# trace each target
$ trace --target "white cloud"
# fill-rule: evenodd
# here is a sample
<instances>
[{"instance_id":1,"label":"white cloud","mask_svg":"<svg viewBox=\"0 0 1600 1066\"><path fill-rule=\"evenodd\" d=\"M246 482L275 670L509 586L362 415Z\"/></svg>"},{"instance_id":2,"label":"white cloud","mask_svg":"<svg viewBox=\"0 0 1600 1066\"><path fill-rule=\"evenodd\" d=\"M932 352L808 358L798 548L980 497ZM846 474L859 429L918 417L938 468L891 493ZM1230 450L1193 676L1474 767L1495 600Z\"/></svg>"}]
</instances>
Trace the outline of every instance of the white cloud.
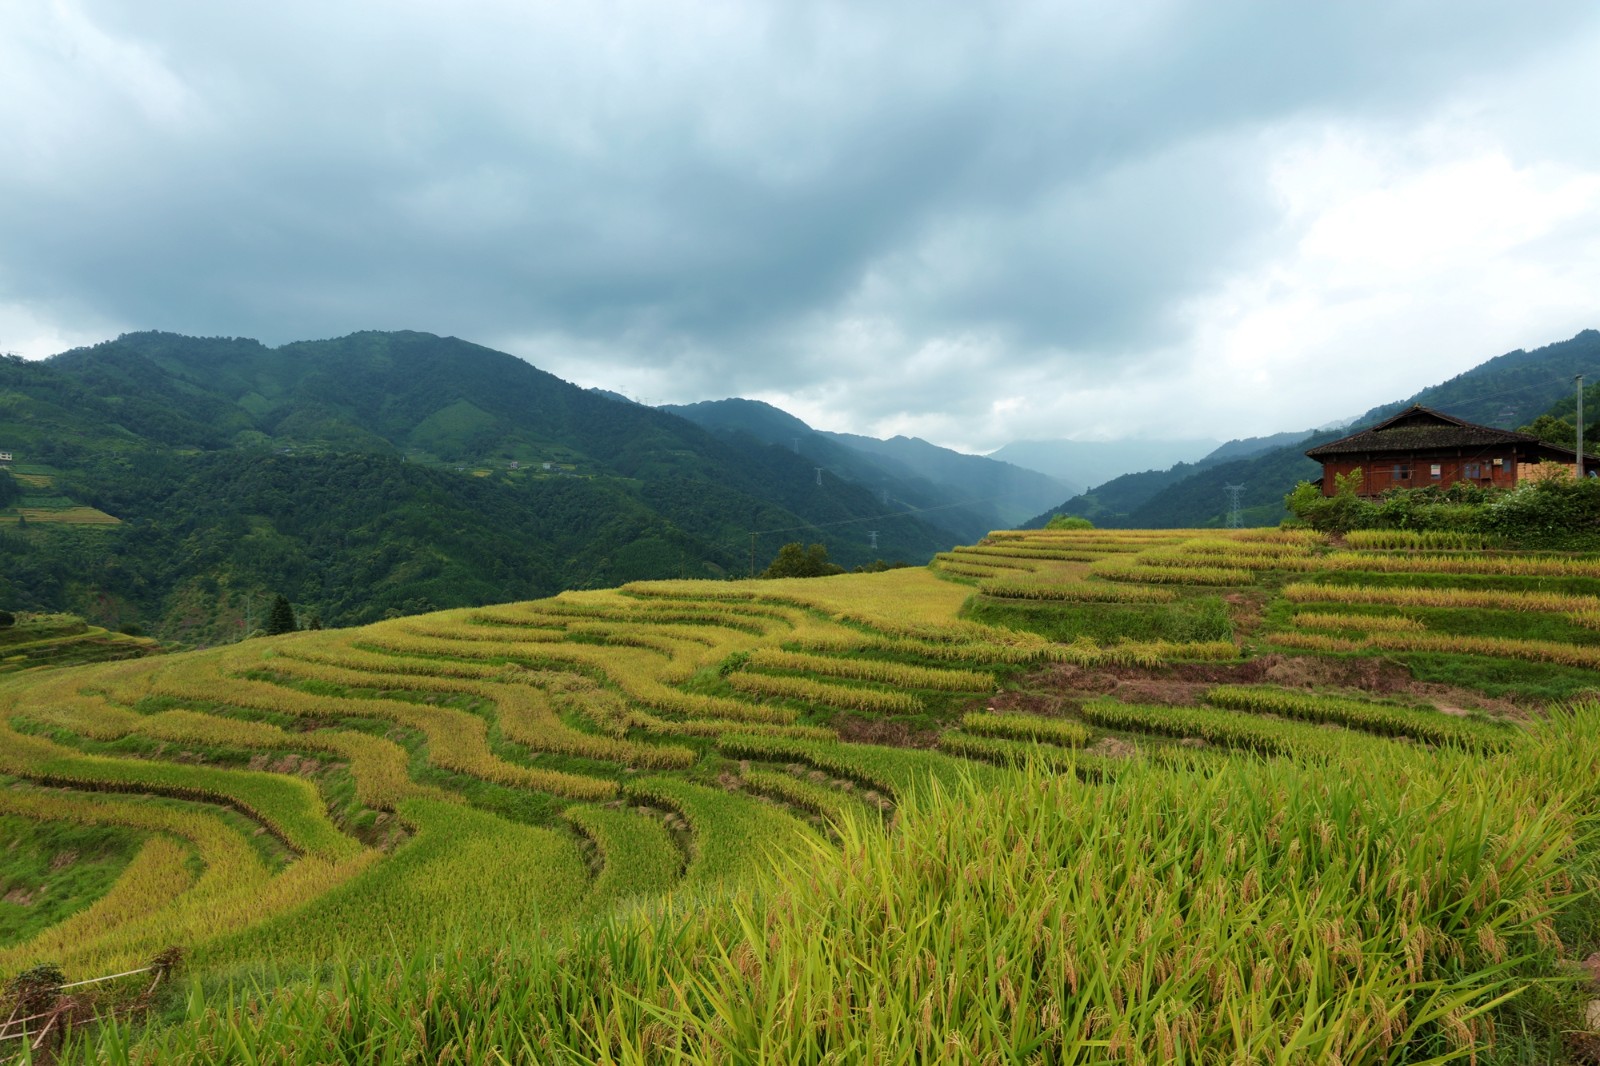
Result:
<instances>
[{"instance_id":1,"label":"white cloud","mask_svg":"<svg viewBox=\"0 0 1600 1066\"><path fill-rule=\"evenodd\" d=\"M10 13L0 44L0 126L12 163L0 170L0 236L0 345L36 355L129 328L256 336L270 343L375 328L425 329L502 347L570 379L664 402L742 394L775 402L825 428L917 435L983 450L1022 437L1231 436L1323 422L1399 397L1512 347L1538 345L1600 323L1600 127L1597 13L1583 0L1553 0L1538 13L1481 0L1371 5L1293 5L1221 0L1075 4L648 2L534 5L495 0L218 5L185 0L41 0Z\"/></svg>"}]
</instances>

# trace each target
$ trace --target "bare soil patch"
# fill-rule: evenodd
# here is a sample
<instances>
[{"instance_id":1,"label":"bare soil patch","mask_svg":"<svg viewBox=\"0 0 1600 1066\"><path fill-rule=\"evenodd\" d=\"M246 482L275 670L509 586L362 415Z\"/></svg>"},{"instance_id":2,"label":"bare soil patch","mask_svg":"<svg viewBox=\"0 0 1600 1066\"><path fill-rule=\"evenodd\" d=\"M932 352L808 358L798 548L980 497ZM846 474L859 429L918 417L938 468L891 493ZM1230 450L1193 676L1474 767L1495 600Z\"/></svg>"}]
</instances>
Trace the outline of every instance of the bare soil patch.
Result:
<instances>
[{"instance_id":1,"label":"bare soil patch","mask_svg":"<svg viewBox=\"0 0 1600 1066\"><path fill-rule=\"evenodd\" d=\"M1192 706L1201 702L1207 689L1220 684L1266 684L1289 688L1373 698L1406 699L1431 703L1446 713L1463 714L1483 712L1502 717L1527 718L1528 710L1514 703L1447 685L1417 681L1402 664L1379 658L1334 658L1272 654L1238 662L1172 663L1154 667L1054 665L1025 678L1022 690L999 694L988 702L993 709L1052 717L1070 713L1082 700L1106 695L1126 702Z\"/></svg>"},{"instance_id":2,"label":"bare soil patch","mask_svg":"<svg viewBox=\"0 0 1600 1066\"><path fill-rule=\"evenodd\" d=\"M839 715L829 723L837 732L841 740L858 743L867 743L890 747L930 749L936 746L939 735L937 730L915 727L903 721L892 719L862 718L852 715Z\"/></svg>"}]
</instances>

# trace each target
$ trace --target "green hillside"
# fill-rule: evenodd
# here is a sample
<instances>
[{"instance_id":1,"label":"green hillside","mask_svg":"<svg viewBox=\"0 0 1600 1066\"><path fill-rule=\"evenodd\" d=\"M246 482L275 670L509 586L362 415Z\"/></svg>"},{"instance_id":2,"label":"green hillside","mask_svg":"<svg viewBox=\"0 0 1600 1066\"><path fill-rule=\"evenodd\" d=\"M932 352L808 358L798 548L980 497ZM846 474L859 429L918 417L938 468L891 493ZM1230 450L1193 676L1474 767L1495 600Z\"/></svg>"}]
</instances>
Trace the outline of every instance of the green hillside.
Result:
<instances>
[{"instance_id":1,"label":"green hillside","mask_svg":"<svg viewBox=\"0 0 1600 1066\"><path fill-rule=\"evenodd\" d=\"M0 572L0 605L32 610L69 610L113 627L134 623L163 636L206 643L235 638L251 624L251 603L273 593L288 596L302 612L339 625L442 607L500 601L649 577L716 576L748 572L753 544L758 569L791 539L821 543L847 568L889 558L920 562L962 538L952 530L885 507L877 490L828 472L819 485L812 462L787 450L731 442L667 413L576 388L513 357L458 340L416 333L369 333L269 348L251 340L140 333L38 362L0 359L0 447L17 457L0 489L0 536L9 565Z\"/></svg>"},{"instance_id":2,"label":"green hillside","mask_svg":"<svg viewBox=\"0 0 1600 1066\"><path fill-rule=\"evenodd\" d=\"M816 431L803 421L768 404L743 398L662 407L724 437L792 451L832 474L876 491L888 510L916 509L927 522L952 531L961 540L975 540L993 529L1013 526L1071 490L1064 482L1009 463L941 448L919 439L900 437L883 440L851 434Z\"/></svg>"}]
</instances>

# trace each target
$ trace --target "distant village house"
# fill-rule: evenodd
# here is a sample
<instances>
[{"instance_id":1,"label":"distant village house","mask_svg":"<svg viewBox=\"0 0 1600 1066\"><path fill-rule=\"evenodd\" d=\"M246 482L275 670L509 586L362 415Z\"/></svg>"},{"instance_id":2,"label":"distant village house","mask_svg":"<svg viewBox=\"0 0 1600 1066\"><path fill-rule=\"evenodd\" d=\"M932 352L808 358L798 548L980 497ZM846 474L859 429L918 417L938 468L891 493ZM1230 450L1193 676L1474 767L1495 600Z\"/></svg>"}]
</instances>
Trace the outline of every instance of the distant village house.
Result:
<instances>
[{"instance_id":1,"label":"distant village house","mask_svg":"<svg viewBox=\"0 0 1600 1066\"><path fill-rule=\"evenodd\" d=\"M1361 496L1378 496L1393 488L1447 487L1462 482L1483 486L1512 487L1521 481L1550 476L1575 476L1576 449L1557 447L1530 435L1471 423L1416 404L1391 418L1353 434L1308 450L1305 455L1323 464L1322 491L1325 496L1335 495L1336 477L1358 469L1362 471ZM1600 469L1600 459L1586 453L1583 466L1586 473Z\"/></svg>"}]
</instances>

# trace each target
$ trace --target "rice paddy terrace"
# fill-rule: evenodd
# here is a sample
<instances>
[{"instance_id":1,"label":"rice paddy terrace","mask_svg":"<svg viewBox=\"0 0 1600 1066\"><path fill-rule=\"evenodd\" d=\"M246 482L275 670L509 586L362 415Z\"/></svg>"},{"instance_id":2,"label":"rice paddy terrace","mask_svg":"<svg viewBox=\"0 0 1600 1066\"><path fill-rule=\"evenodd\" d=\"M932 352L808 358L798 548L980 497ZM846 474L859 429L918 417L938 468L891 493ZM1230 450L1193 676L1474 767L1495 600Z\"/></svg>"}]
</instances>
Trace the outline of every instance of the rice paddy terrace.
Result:
<instances>
[{"instance_id":1,"label":"rice paddy terrace","mask_svg":"<svg viewBox=\"0 0 1600 1066\"><path fill-rule=\"evenodd\" d=\"M858 1061L1097 1061L1406 1061L1577 1047L1586 992L1566 961L1600 948L1591 887L1600 777L1600 710L1586 701L1600 674L1600 559L1510 552L1429 535L1353 534L1343 543L1300 531L1144 532L1000 532L918 569L803 580L654 583L272 638L160 658L20 672L0 685L0 978L49 962L70 981L133 970L177 946L195 978L170 1027L84 1026L65 1053L169 1061ZM115 986L79 1014L116 1003Z\"/></svg>"}]
</instances>

